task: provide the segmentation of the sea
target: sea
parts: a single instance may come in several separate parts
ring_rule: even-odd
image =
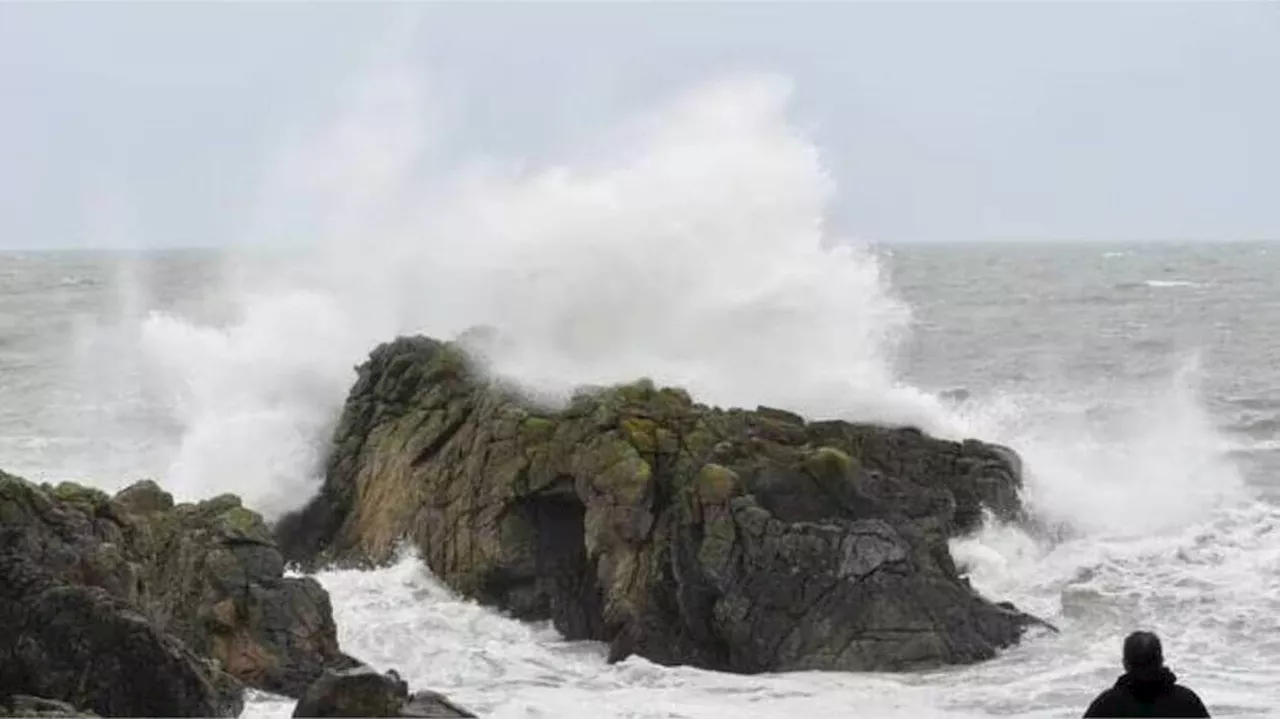
[[[571,386],[649,376],[719,405],[789,407],[810,416],[915,425],[938,436],[981,438],[1014,447],[1024,460],[1024,498],[1034,520],[1018,527],[995,523],[952,542],[952,553],[979,591],[1049,619],[1061,633],[1036,633],[986,663],[907,674],[812,672],[743,676],[630,660],[610,665],[599,643],[564,641],[547,625],[518,622],[449,592],[409,551],[384,570],[323,572],[345,651],[489,717],[566,719],[822,716],[1074,717],[1119,674],[1121,640],[1133,629],[1154,629],[1164,640],[1169,665],[1220,716],[1263,716],[1273,712],[1280,680],[1280,379],[1280,245],[1261,242],[1046,241],[891,243],[840,235],[824,218],[841,195],[815,144],[787,120],[786,101],[771,86],[737,83],[693,93],[585,155],[543,167],[484,169],[428,188],[376,146],[395,133],[362,134],[370,143],[322,143],[313,150],[340,171],[318,173],[265,228],[302,218],[314,241],[208,250],[113,249],[0,254],[0,467],[38,481],[82,481],[112,491],[147,476],[186,501],[231,491],[269,518],[299,506],[316,491],[327,438],[360,362],[375,344],[405,332],[451,337],[471,326],[492,325],[506,338],[493,370],[524,384],[540,402],[556,403]],[[253,692],[244,717],[288,717],[292,701]]]

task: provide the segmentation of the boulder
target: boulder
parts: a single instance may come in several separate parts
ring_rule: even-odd
[[[130,531],[130,545],[143,568],[144,587],[149,587],[143,602],[154,619],[202,653],[213,657],[230,673],[255,688],[295,698],[326,668],[353,666],[357,662],[340,652],[328,594],[313,577],[284,577],[284,561],[262,517],[244,507],[235,495],[222,495],[199,503],[173,505],[171,498],[149,481],[125,490],[111,503]],[[171,508],[157,511],[149,508],[156,499]]]
[[[237,681],[218,670],[212,663],[192,653],[182,642],[158,629],[128,604],[101,588],[71,583],[40,565],[17,538],[21,530],[0,524],[0,697],[19,695],[46,697],[105,716],[237,716],[243,707],[242,688]],[[53,704],[25,702],[14,711],[51,710]]]
[[[24,572],[44,578],[14,602],[36,601],[37,591],[57,600],[68,616],[103,628],[104,644],[94,666],[159,666],[156,661],[138,659],[105,637],[151,637],[164,646],[155,652],[185,653],[210,665],[196,672],[220,687],[234,676],[232,692],[240,702],[241,684],[297,698],[325,668],[352,666],[357,663],[339,651],[328,595],[313,578],[284,577],[284,561],[261,517],[241,506],[240,500],[230,494],[193,504],[177,504],[153,482],[138,482],[114,496],[74,484],[38,485],[0,472],[0,527],[6,528],[2,550],[8,559],[0,581]],[[120,692],[152,690],[151,678],[142,684],[104,679],[102,687],[73,691],[66,685],[43,691],[39,661],[80,661],[75,644],[43,643],[45,657],[28,661],[29,675],[6,674],[3,689],[65,701],[106,714],[122,713],[83,701],[125,701],[114,697]],[[218,704],[196,699],[199,690],[189,690],[195,713],[211,715]],[[185,716],[177,703],[146,711],[151,715]],[[20,619],[29,623],[49,610],[41,599]]]
[[[347,669],[325,671],[307,690],[296,706],[292,717],[409,717],[442,718],[475,717],[475,715],[453,704],[443,695],[433,692],[410,693],[407,684],[393,671],[382,674],[365,665]]]
[[[644,382],[582,390],[560,411],[537,407],[508,383],[488,376],[460,345],[414,336],[381,345],[361,367],[335,431],[323,488],[308,506],[277,524],[277,539],[287,559],[312,566],[328,563],[363,565],[390,562],[403,541],[411,542],[435,574],[457,591],[529,620],[551,620],[567,638],[608,641],[615,661],[635,653],[657,662],[745,672],[803,669],[901,670],[980,660],[1017,641],[1033,618],[980,596],[958,575],[946,540],[977,528],[986,510],[1008,520],[1021,516],[1017,457],[1009,450],[977,441],[945,442],[915,430],[836,421],[810,421],[782,409],[724,410],[696,404],[685,392]]]

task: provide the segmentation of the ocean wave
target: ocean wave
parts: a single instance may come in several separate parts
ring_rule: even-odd
[[[1177,279],[1166,280],[1158,279],[1147,279],[1139,281],[1129,281],[1119,282],[1113,285],[1113,289],[1124,291],[1147,289],[1204,288],[1206,284],[1189,280]]]

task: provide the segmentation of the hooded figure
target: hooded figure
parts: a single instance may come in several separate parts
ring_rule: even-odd
[[[1198,696],[1190,689],[1176,683],[1176,677],[1164,664],[1161,642],[1154,633],[1138,631],[1128,636],[1125,641],[1123,651],[1124,674],[1117,680],[1114,686],[1101,693],[1086,710],[1084,717],[1210,717],[1208,711]]]

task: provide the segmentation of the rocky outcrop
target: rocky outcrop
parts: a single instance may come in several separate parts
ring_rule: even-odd
[[[581,391],[563,411],[539,410],[512,388],[487,377],[459,346],[417,336],[384,344],[363,364],[336,429],[323,490],[304,510],[279,522],[276,535],[288,559],[304,563],[386,563],[403,539],[413,544],[435,574],[456,590],[529,619],[551,619],[568,638],[610,641],[614,660],[636,653],[652,660],[744,672],[802,669],[897,670],[980,660],[1015,642],[1032,619],[1010,607],[987,602],[958,575],[945,540],[978,527],[985,507],[1007,519],[1020,514],[1017,458],[1009,450],[975,441],[959,443],[930,438],[913,429],[805,419],[780,409],[721,410],[695,404],[685,392],[644,383]]]
[[[357,667],[352,669],[327,671],[310,686],[295,708],[293,717],[412,717],[438,719],[475,717],[475,715],[453,704],[441,694],[427,691],[410,693],[407,684],[393,671],[381,674],[368,667]]]
[[[237,716],[243,706],[241,686],[210,663],[192,653],[182,642],[162,632],[127,604],[101,588],[68,583],[24,554],[14,529],[5,527],[0,535],[0,696],[33,695],[51,698],[107,716]]]
[[[328,595],[313,578],[284,578],[284,562],[261,518],[229,495],[194,504],[179,504],[152,482],[137,483],[113,497],[72,483],[43,487],[0,472],[0,621],[0,696],[26,694],[64,701],[103,715],[235,716],[242,705],[243,685],[296,697],[327,667],[350,667],[357,663],[339,651]]]

